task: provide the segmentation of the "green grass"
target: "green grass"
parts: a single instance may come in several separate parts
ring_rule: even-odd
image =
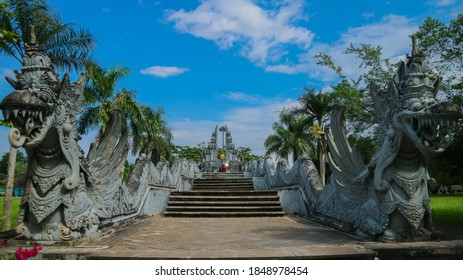
[[[12,225],[11,228],[13,229],[15,228],[17,224],[17,220],[19,212],[19,206],[21,199],[21,197],[13,197],[12,204],[11,215],[12,213],[11,220]],[[4,221],[4,196],[0,197],[0,231],[2,230]]]
[[[432,216],[434,225],[439,226],[463,229],[463,194],[458,194],[454,195],[432,195],[431,200]]]

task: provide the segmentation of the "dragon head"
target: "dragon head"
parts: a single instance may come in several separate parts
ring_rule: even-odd
[[[25,52],[22,65],[21,73],[14,71],[17,81],[7,77],[6,80],[12,85],[15,90],[5,97],[0,104],[1,109],[5,120],[11,122],[13,126],[9,136],[10,144],[17,148],[23,146],[26,148],[32,148],[40,144],[43,140],[52,126],[58,122],[64,123],[64,119],[71,116],[73,119],[80,109],[83,89],[86,81],[84,76],[82,75],[77,83],[71,83],[67,73],[61,81],[56,73],[50,59],[44,52],[37,43],[34,35],[33,28],[31,28],[31,39],[29,43],[25,44]]]
[[[442,78],[433,78],[428,74],[430,72],[422,54],[417,51],[416,46],[416,39],[413,37],[413,47],[412,54],[407,57],[407,62],[401,62],[398,70],[394,77],[390,82],[388,92],[380,92],[382,103],[392,117],[394,129],[400,129],[405,133],[420,153],[426,156],[431,156],[443,152],[450,143],[452,138],[451,130],[456,127],[463,116],[461,108],[450,102],[446,101],[440,102],[436,100],[436,96],[442,82]]]

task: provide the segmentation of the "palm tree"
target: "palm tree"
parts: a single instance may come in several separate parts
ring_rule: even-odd
[[[89,81],[84,91],[84,97],[83,104],[85,108],[81,115],[77,130],[80,134],[85,134],[90,130],[96,128],[100,128],[97,138],[97,142],[103,134],[110,117],[110,111],[114,109],[121,109],[123,103],[135,103],[132,99],[134,93],[122,88],[122,92],[116,89],[117,83],[125,77],[132,71],[128,68],[124,67],[119,67],[111,68],[107,70],[95,64],[92,64],[87,66],[86,70]],[[124,111],[129,110],[125,106]],[[119,98],[124,100],[115,101]]]
[[[303,115],[293,115],[287,110],[283,110],[280,114],[280,121],[273,124],[274,134],[270,135],[265,141],[264,144],[267,150],[267,155],[274,153],[284,158],[288,158],[291,153],[294,161],[304,153],[310,154],[312,148],[313,148],[311,144],[313,139],[309,129],[312,123],[310,117]]]
[[[140,105],[141,108],[142,118],[134,119],[131,120],[132,142],[132,153],[135,155],[138,151],[145,150],[151,151],[151,161],[156,164],[158,162],[162,159],[168,159],[171,157],[174,147],[172,142],[173,136],[170,128],[167,123],[163,118],[164,112],[162,108],[158,108],[154,110],[148,106]]]
[[[121,112],[126,121],[123,124],[124,128],[129,130],[132,141],[132,153],[135,154],[143,149],[147,149],[151,151],[155,151],[158,156],[167,157],[171,147],[172,134],[166,123],[162,117],[164,113],[162,109],[153,110],[151,107],[138,104],[135,99],[135,91],[126,89],[117,90],[116,84],[130,72],[130,68],[120,67],[111,68],[106,70],[96,65],[90,65],[87,69],[87,73],[89,78],[89,82],[84,92],[84,104],[86,107],[81,115],[77,129],[79,133],[84,134],[90,130],[95,128],[99,128],[96,141],[99,141],[109,121],[110,111],[117,109]]]
[[[63,70],[70,71],[74,69],[79,70],[83,69],[85,65],[92,63],[91,51],[94,49],[94,39],[91,33],[84,29],[77,30],[74,24],[70,23],[63,23],[58,13],[54,11],[47,5],[45,0],[9,0],[7,8],[9,13],[3,13],[0,17],[0,22],[1,26],[6,32],[10,32],[18,35],[19,40],[0,40],[0,55],[4,55],[15,59],[21,63],[25,52],[24,43],[30,41],[31,37],[29,29],[31,25],[35,27],[35,34],[37,42],[50,58],[54,66],[59,70]]]
[[[330,92],[324,93],[320,92],[316,93],[315,89],[309,88],[303,88],[307,91],[298,98],[298,102],[300,107],[293,110],[297,113],[305,114],[311,117],[316,120],[318,125],[321,126],[323,125],[323,118],[330,113],[337,107],[334,103],[335,98],[334,94]]]
[[[299,107],[293,108],[292,112],[298,114],[306,115],[317,121],[311,128],[312,135],[317,141],[317,148],[320,165],[319,169],[321,179],[323,185],[325,182],[326,166],[327,152],[327,145],[324,130],[323,119],[334,110],[337,106],[335,103],[335,95],[330,92],[326,93],[318,92],[311,88],[304,88],[306,92],[298,98]]]

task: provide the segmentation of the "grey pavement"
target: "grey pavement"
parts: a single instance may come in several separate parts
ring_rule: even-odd
[[[161,216],[152,216],[137,220],[116,229],[110,229],[98,236],[77,242],[43,245],[43,250],[39,256],[45,259],[206,259],[361,259],[390,258],[399,259],[406,258],[459,259],[463,257],[463,240],[385,244],[376,242],[365,242],[345,233],[306,219],[294,216],[251,218],[169,218]],[[0,254],[6,250],[14,250],[14,244],[8,248],[0,249]]]

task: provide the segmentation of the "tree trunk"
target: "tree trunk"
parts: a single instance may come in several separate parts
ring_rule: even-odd
[[[4,218],[3,231],[7,231],[11,229],[11,209],[13,193],[14,183],[14,175],[16,164],[17,149],[10,146],[9,158],[8,167],[7,184],[4,199]]]
[[[324,138],[324,136],[322,136],[319,140],[319,151],[320,171],[320,176],[322,185],[325,185],[326,169],[326,161],[327,155],[326,142]]]

